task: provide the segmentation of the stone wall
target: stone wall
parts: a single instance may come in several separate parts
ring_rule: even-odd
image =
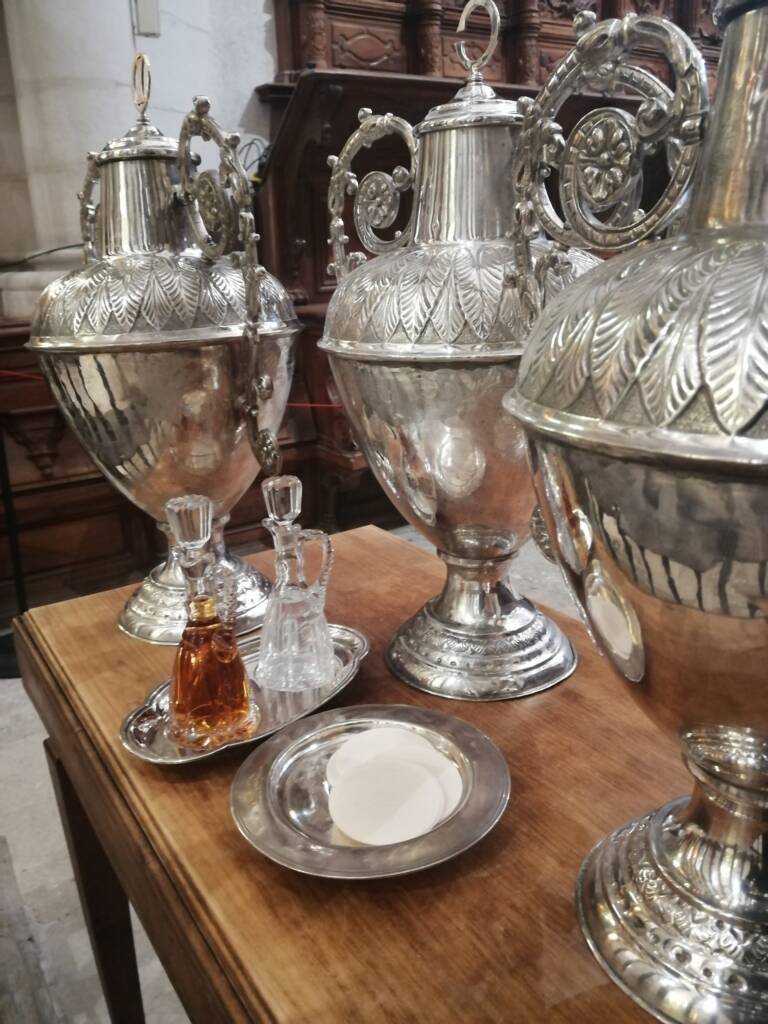
[[[134,51],[144,50],[152,62],[152,94],[148,114],[165,133],[174,135],[196,92],[210,96],[214,114],[227,128],[240,131],[245,137],[268,134],[268,119],[252,89],[274,77],[276,45],[271,0],[160,0],[161,30],[159,38],[134,36],[131,0],[4,0],[0,29],[0,263],[24,254],[79,241],[77,192],[82,184],[85,154],[126,131],[134,121],[129,78]],[[203,154],[204,163],[210,163],[211,154]]]

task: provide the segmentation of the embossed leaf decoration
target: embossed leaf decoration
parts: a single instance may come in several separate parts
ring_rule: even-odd
[[[768,250],[761,241],[731,245],[728,260],[714,276],[710,286],[707,315],[702,325],[701,350],[704,378],[711,395],[717,417],[724,430],[732,435],[747,427],[763,408],[768,398]]]
[[[109,287],[110,305],[115,319],[122,330],[127,332],[132,329],[139,315],[148,278],[148,269],[144,266],[135,267],[127,266],[123,273],[112,273],[109,277]]]
[[[482,251],[460,249],[457,254],[454,265],[454,273],[459,303],[469,326],[481,341],[486,341],[497,316],[503,280],[503,266],[499,264],[482,266]]]
[[[158,330],[162,329],[170,316],[172,311],[172,306],[158,274],[151,271],[148,276],[142,304],[142,313],[148,324]]]
[[[68,292],[64,299],[64,306],[67,323],[71,323],[73,333],[78,334],[86,321],[90,300],[96,290],[106,277],[107,271],[106,266],[99,266],[89,273],[72,279]]]
[[[182,275],[171,260],[161,257],[154,261],[153,272],[163,290],[177,320],[184,326],[190,326],[194,317],[194,309],[189,309],[182,285]]]
[[[179,285],[185,307],[188,311],[188,325],[193,325],[197,317],[201,288],[201,276],[196,267],[187,265],[184,261],[180,261],[179,268],[180,274]]]
[[[644,367],[640,382],[642,399],[650,420],[657,425],[668,425],[681,414],[695,395],[702,383],[699,355],[699,337],[710,280],[713,273],[721,263],[726,249],[702,252],[695,250],[682,251],[677,267],[666,276],[648,310],[645,318],[651,333],[658,335],[658,341],[653,354]]]
[[[611,414],[622,400],[653,350],[656,339],[645,318],[649,297],[654,295],[664,280],[657,263],[646,260],[640,264],[628,265],[619,287],[613,286],[605,302],[594,301],[594,305],[600,312],[593,336],[590,352],[590,369],[595,399],[601,413],[606,416]]]
[[[428,321],[430,312],[442,281],[439,275],[433,273],[433,263],[430,252],[415,250],[401,279],[399,301],[403,328],[409,341],[413,343],[418,341]]]
[[[589,341],[594,330],[597,313],[597,309],[587,309],[574,323],[568,318],[562,322],[563,337],[556,342],[561,354],[555,364],[555,392],[564,409],[568,408],[580,395],[588,378],[589,362]]]
[[[211,323],[218,324],[223,322],[226,316],[227,308],[227,301],[225,297],[214,284],[210,278],[202,278],[200,293],[200,311]]]
[[[210,275],[211,280],[235,313],[244,313],[245,305],[245,286],[244,279],[241,273],[231,274],[225,274],[213,268]]]
[[[94,333],[99,334],[103,333],[110,319],[112,312],[110,297],[110,279],[106,275],[96,288],[88,308],[88,319],[93,329]]]
[[[447,259],[445,266],[445,276],[437,294],[430,316],[432,323],[439,338],[444,344],[450,344],[458,338],[465,326],[465,317],[458,300],[458,287],[455,280],[455,268],[452,260]]]

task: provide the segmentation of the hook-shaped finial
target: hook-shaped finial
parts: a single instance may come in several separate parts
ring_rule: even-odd
[[[144,53],[138,53],[134,58],[132,72],[133,102],[139,114],[139,118],[142,123],[147,123],[146,110],[149,102],[151,91],[151,68],[148,56]]]
[[[469,81],[478,81],[482,80],[481,70],[490,60],[497,46],[500,27],[500,17],[498,8],[494,0],[469,0],[463,10],[457,28],[459,34],[465,31],[468,18],[476,9],[481,8],[487,11],[491,24],[491,32],[489,42],[482,54],[476,59],[472,59],[467,50],[466,43],[463,41],[456,44],[457,52],[462,63],[469,73]]]

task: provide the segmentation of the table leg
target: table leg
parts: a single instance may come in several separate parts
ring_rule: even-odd
[[[99,975],[112,1024],[145,1024],[128,900],[64,768],[49,740],[45,740],[44,746],[81,903]]]

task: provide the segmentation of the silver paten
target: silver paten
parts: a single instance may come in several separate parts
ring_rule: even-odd
[[[261,622],[269,586],[265,578],[225,552],[222,532],[230,511],[262,467],[273,472],[279,454],[275,438],[285,408],[292,375],[295,316],[288,294],[258,263],[247,179],[237,156],[237,136],[225,134],[208,115],[208,102],[202,99],[183,124],[180,141],[165,137],[148,121],[149,75],[146,58],[138,57],[134,77],[138,122],[126,135],[89,156],[81,207],[85,265],[50,285],[41,296],[32,325],[30,347],[37,352],[48,382],[70,427],[110,482],[163,527],[165,501],[190,492],[207,494],[215,502],[217,555],[238,567],[238,629],[247,630]],[[154,570],[125,607],[119,625],[131,635],[159,643],[178,643],[187,616],[183,580],[172,551],[166,563]],[[221,169],[194,176],[189,141],[196,135],[214,139],[221,151]],[[93,200],[98,185],[101,202]]]
[[[460,49],[469,77],[453,101],[430,111],[415,130],[397,116],[360,111],[361,125],[332,164],[329,200],[334,268],[339,283],[329,307],[323,340],[343,402],[371,468],[393,503],[436,547],[448,570],[444,590],[399,629],[386,654],[390,669],[411,685],[446,697],[485,700],[525,696],[567,678],[576,663],[573,648],[557,627],[512,587],[511,560],[528,535],[534,500],[525,463],[524,436],[510,431],[501,407],[502,397],[515,381],[527,331],[542,305],[544,289],[552,293],[598,262],[579,250],[562,251],[543,238],[514,204],[512,167],[525,123],[517,103],[499,98],[483,80],[481,70],[496,46],[500,15],[492,0],[472,0],[462,13],[460,32],[473,9],[483,8],[491,18],[491,40],[477,61]],[[410,153],[411,169],[397,167],[390,176],[375,170],[358,183],[351,168],[356,153],[392,132],[400,136]],[[378,257],[367,263],[361,253],[348,253],[344,219],[346,199],[352,195],[354,223],[361,243]],[[396,225],[402,193],[413,188],[413,206],[406,224],[388,240],[377,233]],[[530,278],[519,273],[532,261]]]
[[[508,804],[511,782],[505,757],[486,735],[462,720],[430,709],[389,704],[356,706],[325,711],[289,726],[250,755],[234,777],[231,792],[231,811],[241,833],[260,853],[283,866],[302,873],[349,880],[392,877],[426,869],[461,854],[478,842],[495,826]],[[342,834],[329,815],[326,771],[328,760],[344,741],[361,731],[390,724],[413,731],[456,765],[464,789],[457,808],[431,831],[415,839],[386,846],[368,846],[357,843]]]
[[[768,1018],[768,422],[768,8],[729,3],[716,16],[727,25],[714,107],[707,123],[704,77],[695,48],[674,26],[649,17],[586,26],[570,66],[592,53],[591,73],[624,63],[631,45],[660,39],[678,77],[674,100],[644,114],[676,138],[674,154],[693,169],[697,134],[705,135],[682,233],[609,260],[551,303],[532,332],[516,390],[505,403],[528,434],[531,464],[557,556],[593,633],[634,696],[664,730],[681,738],[684,759],[695,780],[694,795],[632,822],[601,842],[586,859],[578,884],[579,914],[591,949],[619,985],[659,1019],[680,1024],[747,1024]],[[618,248],[675,217],[666,194],[654,210],[634,218],[625,233],[593,223],[588,230]],[[629,149],[634,162],[651,132],[629,119]],[[533,201],[543,163],[534,144],[531,174],[521,176]],[[584,235],[572,209],[579,201],[574,189],[565,212],[571,234]],[[550,152],[553,164],[573,151],[573,136]],[[592,114],[593,124],[617,124],[619,111]],[[548,88],[557,88],[562,67],[555,70]]]

